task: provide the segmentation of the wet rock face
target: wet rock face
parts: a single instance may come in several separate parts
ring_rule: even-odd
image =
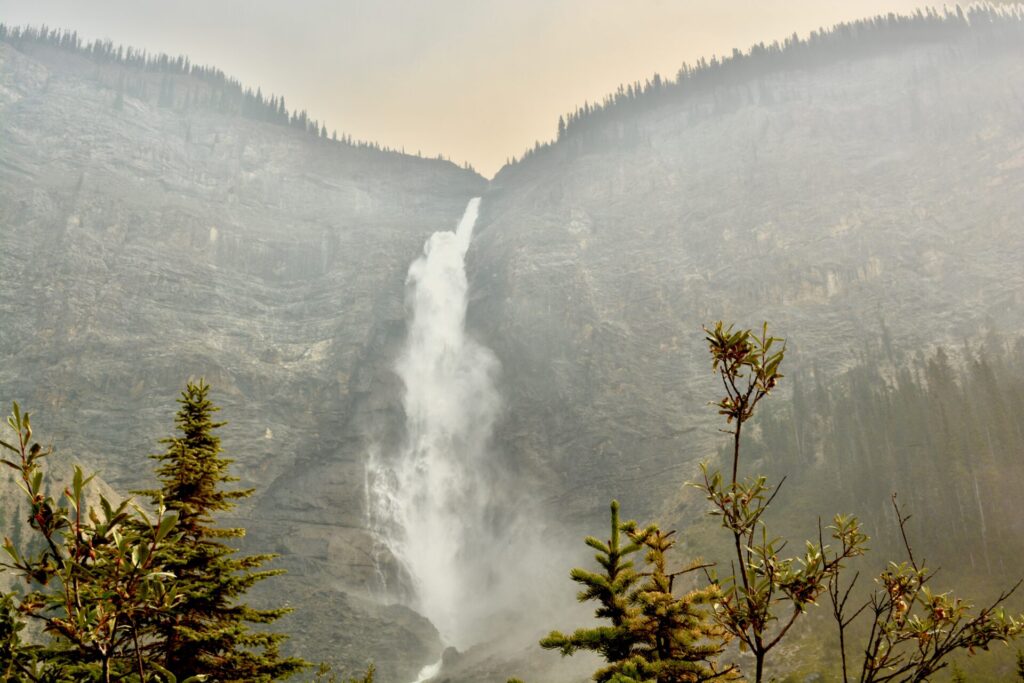
[[[229,424],[221,433],[241,485],[258,490],[236,520],[251,530],[247,550],[280,552],[292,578],[327,593],[289,600],[294,607],[314,606],[309,638],[295,643],[308,658],[328,658],[339,627],[337,602],[345,602],[346,619],[378,624],[414,620],[356,598],[368,592],[374,570],[363,525],[362,449],[352,416],[393,413],[398,387],[390,375],[392,346],[404,336],[404,281],[407,267],[431,232],[454,226],[470,196],[481,194],[484,180],[451,164],[347,147],[285,128],[202,111],[161,108],[153,101],[127,96],[121,109],[92,62],[41,47],[22,52],[0,43],[0,354],[0,397],[34,409],[39,434],[85,461],[120,492],[151,485],[151,454],[171,431],[177,393],[189,377],[206,376]],[[351,662],[377,658],[388,681],[441,650],[430,624],[415,622],[403,648],[414,664],[366,647]]]

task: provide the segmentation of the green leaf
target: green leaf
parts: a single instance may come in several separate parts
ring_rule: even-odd
[[[5,537],[3,545],[3,548],[16,564],[17,565],[23,564],[21,558],[11,539]]]
[[[178,513],[173,511],[167,513],[160,521],[156,535],[156,539],[158,542],[164,539],[177,523],[178,519]]]
[[[102,509],[104,513],[105,520],[108,522],[113,518],[113,512],[111,506],[109,502],[105,497],[101,495],[100,498],[100,504]]]
[[[120,533],[116,529],[112,531],[112,535],[115,545],[120,552],[124,555],[125,549],[125,543],[124,539]]]
[[[72,488],[75,500],[79,500],[81,497],[83,486],[83,482],[84,476],[81,467],[75,465],[74,470]]]
[[[154,661],[150,661],[148,664],[155,672],[161,675],[165,679],[166,683],[177,683],[177,679],[174,674]],[[183,683],[188,683],[194,679],[192,678],[188,679]]]

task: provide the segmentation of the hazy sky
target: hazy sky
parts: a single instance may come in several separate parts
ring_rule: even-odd
[[[558,115],[587,100],[597,100],[623,82],[645,79],[656,71],[671,77],[683,62],[810,30],[840,21],[890,11],[910,11],[920,4],[909,0],[92,0],[0,0],[0,20],[10,24],[39,23],[76,29],[87,38],[103,38],[148,49],[190,56],[194,62],[215,65],[249,85],[284,96],[290,108],[298,106],[342,133],[431,156],[442,153],[458,162],[469,161],[489,176],[509,157],[554,134]]]

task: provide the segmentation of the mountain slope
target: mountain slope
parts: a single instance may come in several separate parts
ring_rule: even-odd
[[[1015,334],[1024,329],[1024,224],[1024,29],[1017,17],[989,28],[983,24],[919,33],[916,38],[853,49],[856,54],[762,69],[739,60],[736,73],[722,66],[687,93],[653,87],[571,121],[563,137],[499,172],[483,202],[477,236],[469,254],[473,298],[469,324],[503,362],[506,417],[495,437],[503,456],[514,461],[551,519],[565,520],[581,534],[595,531],[610,497],[619,498],[629,515],[691,530],[688,552],[717,557],[703,522],[704,501],[684,483],[699,477],[698,461],[716,459],[722,437],[710,401],[718,397],[699,326],[721,318],[753,326],[766,319],[790,344],[787,374],[816,371],[826,386],[883,340],[899,358],[979,340],[992,328]],[[809,511],[799,490],[788,488],[789,501],[778,509],[785,528],[812,535],[817,512],[877,513],[877,508]],[[1005,571],[980,569],[955,574],[966,592],[981,600],[992,587],[1016,580]],[[957,567],[962,559],[947,549],[960,545],[943,522],[943,548],[928,543],[939,531],[921,535],[919,551],[942,566]],[[940,469],[910,496],[941,501],[951,490],[954,471]],[[1007,509],[981,491],[978,514],[990,520]],[[453,674],[453,681],[475,681],[488,662],[485,657]],[[887,559],[881,550],[864,569],[874,572]],[[915,452],[898,451],[899,469]],[[786,401],[790,388],[785,381],[777,401]],[[502,673],[515,674],[517,665],[510,661]],[[848,31],[833,36],[842,46]],[[768,470],[766,459],[751,466]]]
[[[453,227],[470,196],[485,195],[469,259],[471,329],[501,360],[504,407],[494,444],[515,477],[501,487],[549,515],[546,535],[592,531],[614,495],[630,516],[688,524],[703,506],[681,488],[718,443],[707,401],[716,395],[698,328],[719,317],[753,325],[766,318],[791,342],[791,366],[837,375],[880,335],[904,354],[971,337],[994,320],[1008,333],[1024,329],[1024,231],[1024,33],[1018,20],[991,24],[926,16],[845,28],[808,42],[684,70],[683,90],[661,83],[637,87],[572,117],[560,140],[507,167],[490,183],[453,165],[325,139],[254,104],[240,87],[175,61],[142,64],[38,41],[0,42],[0,352],[0,394],[35,410],[38,427],[122,491],[150,483],[148,454],[171,428],[174,395],[186,377],[205,375],[230,422],[223,439],[244,486],[257,486],[257,497],[231,521],[250,528],[249,550],[280,552],[289,575],[267,582],[267,598],[298,608],[287,625],[301,654],[355,668],[375,659],[384,680],[410,680],[419,666],[436,658],[441,645],[431,625],[407,607],[378,601],[379,573],[395,567],[375,554],[365,517],[364,464],[369,445],[392,450],[405,438],[400,383],[392,368],[405,335],[404,274],[431,231]],[[500,680],[524,671],[541,683],[551,657],[516,641],[513,656],[475,651],[447,669],[452,681]]]
[[[484,180],[453,165],[332,142],[295,130],[198,107],[159,106],[161,75],[113,64],[99,64],[81,54],[31,42],[21,48],[0,42],[0,272],[1,348],[0,395],[34,409],[39,427],[61,450],[73,452],[122,491],[151,484],[151,463],[145,457],[172,428],[175,395],[188,377],[206,376],[229,424],[223,437],[243,484],[265,494],[273,481],[317,462],[331,461],[344,474],[336,484],[296,492],[255,519],[241,509],[239,522],[254,531],[280,517],[300,519],[318,548],[289,546],[303,534],[274,536],[272,550],[310,554],[291,576],[322,592],[312,603],[320,605],[356,600],[337,591],[337,574],[358,586],[374,569],[358,551],[367,537],[352,537],[362,518],[362,463],[340,445],[353,437],[348,425],[360,396],[377,378],[366,373],[365,362],[402,331],[404,271],[429,234],[456,221],[469,197],[482,191]],[[388,625],[410,620],[425,661],[439,647],[428,626],[393,610]],[[416,665],[391,667],[385,647],[357,652],[357,661],[375,658],[388,678]],[[136,95],[118,92],[119,70],[134,78]],[[312,506],[324,509],[317,519],[302,513]]]
[[[610,495],[623,495],[633,508],[655,513],[659,500],[672,500],[693,469],[679,466],[707,456],[712,438],[706,401],[715,396],[699,326],[719,318],[757,325],[764,318],[791,341],[792,364],[844,367],[866,340],[880,335],[883,322],[897,347],[911,349],[974,335],[990,319],[1011,331],[1024,327],[1021,210],[1024,206],[1024,68],[1018,21],[1016,38],[993,44],[974,32],[809,69],[791,69],[714,87],[677,102],[666,98],[636,112],[626,110],[596,124],[584,139],[569,136],[499,173],[483,203],[481,225],[470,258],[476,297],[470,318],[507,367],[508,419],[499,438],[534,467],[560,509],[593,520]]]

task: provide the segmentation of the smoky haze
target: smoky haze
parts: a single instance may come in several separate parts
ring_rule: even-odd
[[[0,30],[0,397],[31,408],[40,433],[120,493],[153,487],[147,457],[171,431],[175,395],[187,377],[206,377],[226,422],[222,439],[239,486],[255,493],[224,522],[247,529],[242,552],[275,553],[283,574],[254,586],[254,600],[296,608],[275,627],[295,653],[347,673],[376,663],[379,680],[408,683],[439,666],[449,683],[584,681],[600,664],[539,649],[540,636],[589,623],[590,605],[575,605],[570,567],[595,567],[583,535],[608,538],[608,501],[620,501],[623,518],[679,530],[678,567],[697,557],[726,564],[731,545],[695,487],[701,462],[730,464],[723,424],[708,403],[721,396],[700,327],[719,319],[770,327],[789,343],[782,386],[744,435],[744,473],[786,482],[770,530],[796,547],[836,512],[858,514],[873,542],[860,585],[903,556],[890,493],[913,514],[915,552],[943,569],[941,585],[978,604],[1017,580],[1024,540],[1019,494],[1024,477],[1019,412],[1024,382],[1024,15],[983,10],[874,18],[692,70],[671,86],[632,87],[656,71],[672,77],[678,64],[830,23],[823,15],[890,11],[867,3],[810,6],[565,2],[312,5],[213,3],[4,6],[0,21],[60,26],[148,49],[150,60],[46,31]],[[474,161],[485,172],[553,131],[560,112],[575,109],[560,139],[503,168],[493,183],[454,165],[325,138],[270,93],[344,134]],[[838,680],[832,640],[813,618],[770,675]],[[984,677],[965,671],[972,683],[1011,680],[1016,648],[998,648]],[[152,57],[159,51],[186,55],[263,89],[261,100],[218,73]],[[0,538],[31,529],[10,502],[0,506]],[[627,83],[608,106],[575,108]],[[13,481],[0,477],[0,500],[20,500]]]
[[[554,135],[557,117],[585,101],[596,101],[619,85],[655,73],[672,76],[683,62],[718,54],[872,14],[912,10],[919,5],[911,0],[785,0],[709,2],[705,1],[527,0],[500,3],[469,0],[404,1],[310,0],[286,3],[279,0],[182,0],[172,3],[107,0],[85,3],[74,0],[0,0],[0,17],[7,24],[43,24],[77,30],[85,38],[105,38],[159,52],[188,55],[194,62],[214,65],[247,84],[284,96],[291,108],[306,109],[333,130],[400,149],[470,163],[489,177],[511,156]]]

